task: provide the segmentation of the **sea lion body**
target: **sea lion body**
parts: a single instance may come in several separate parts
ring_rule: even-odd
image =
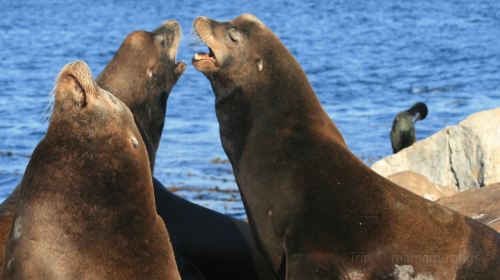
[[[185,64],[181,62],[176,63],[176,54],[181,35],[179,24],[175,21],[170,20],[165,22],[152,32],[140,31],[132,32],[127,37],[113,59],[102,72],[96,80],[101,87],[110,92],[123,102],[131,109],[139,129],[146,145],[152,174],[154,165],[155,155],[164,122],[166,101],[169,93],[185,69]],[[3,268],[5,246],[13,225],[17,202],[17,196],[20,183],[10,195],[0,206],[0,269]],[[152,138],[158,140],[153,142]]]
[[[65,66],[59,75],[55,88],[55,105],[47,133],[34,151],[25,173],[19,190],[15,221],[6,249],[4,275],[9,279],[180,279],[165,225],[156,212],[149,162],[146,148],[129,109],[110,93],[98,87],[94,81],[87,65],[83,62],[78,61]]]
[[[421,279],[492,279],[500,274],[500,236],[488,227],[402,189],[369,169],[347,149],[340,133],[321,107],[301,67],[277,37],[253,15],[243,15],[229,22],[217,22],[204,17],[196,18],[194,28],[210,49],[209,54],[196,54],[192,64],[209,79],[216,97],[216,110],[223,147],[231,162],[251,226],[262,248],[276,272],[284,279],[407,279],[411,276]]]

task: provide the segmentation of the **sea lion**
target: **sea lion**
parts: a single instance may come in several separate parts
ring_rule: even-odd
[[[152,175],[156,150],[158,146],[163,126],[165,116],[166,100],[171,90],[185,69],[186,64],[182,62],[176,62],[176,55],[181,36],[180,26],[176,21],[168,20],[163,23],[154,32],[136,31],[129,34],[111,61],[101,73],[97,79],[98,84],[104,89],[114,94],[131,109],[137,126],[146,145]],[[0,206],[0,269],[4,267],[2,263],[4,259],[5,245],[13,224],[17,200],[18,186],[12,193]],[[186,274],[197,274],[189,270],[197,271],[192,266],[186,265],[190,262],[179,259],[181,272],[185,279],[189,278]],[[202,279],[202,277],[197,277],[191,279]]]
[[[252,279],[275,279],[272,269],[268,266],[258,248],[247,223],[194,204],[169,192],[158,179],[153,180],[157,210],[168,226],[179,270],[183,279]],[[162,133],[169,93],[185,69],[185,64],[181,62],[177,63],[175,58],[180,39],[180,28],[177,22],[169,21],[153,32],[137,31],[129,34],[113,58],[96,80],[102,88],[110,91],[130,108],[146,145],[153,172],[156,154]]]
[[[398,113],[393,122],[393,123],[390,135],[391,143],[393,149],[393,153],[396,153],[405,148],[411,145],[416,142],[416,136],[414,124],[417,121],[425,119],[428,113],[428,109],[425,103],[421,102],[417,102],[409,109]]]
[[[54,108],[46,135],[36,147],[23,177],[19,191],[14,226],[7,245],[4,275],[9,279],[180,279],[166,228],[162,220],[156,213],[151,175],[146,147],[134,122],[133,116],[127,106],[96,84],[87,65],[80,60],[65,66],[59,74],[54,91],[55,99]]]
[[[340,134],[322,108],[301,67],[274,33],[253,15],[244,14],[228,22],[218,22],[205,17],[198,17],[193,24],[194,30],[210,50],[208,54],[195,54],[192,64],[209,79],[216,98],[216,114],[219,122],[222,145],[231,162],[251,227],[268,259],[282,279],[406,279],[495,279],[500,273],[500,236],[490,228],[401,188],[375,173],[352,154],[342,142]]]

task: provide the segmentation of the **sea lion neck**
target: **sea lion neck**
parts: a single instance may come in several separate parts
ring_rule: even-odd
[[[163,129],[166,112],[166,107],[168,95],[166,92],[162,92],[159,87],[153,86],[145,80],[132,73],[128,73],[124,70],[120,71],[112,67],[108,68],[103,71],[104,75],[100,75],[97,79],[97,83],[104,89],[111,89],[115,90],[116,97],[125,103],[125,104],[131,111],[134,117],[134,120],[146,146],[150,163],[151,171],[154,169],[156,154],[160,141]],[[124,62],[117,60],[116,64]],[[148,106],[145,104],[151,104]],[[135,86],[130,86],[132,84]]]
[[[147,149],[151,171],[154,169],[156,153],[159,145],[164,125],[167,100],[170,92],[186,68],[185,62],[177,62],[176,57],[181,35],[180,26],[176,21],[169,20],[165,22],[153,32],[141,31],[135,31],[129,34],[112,59],[96,80],[102,88],[111,90],[133,113],[135,122],[145,143]]]
[[[261,134],[271,135],[283,130],[291,129],[301,122],[314,123],[318,125],[330,125],[331,121],[322,108],[302,69],[298,68],[294,77],[289,76],[275,68],[273,72],[273,77],[286,79],[286,81],[274,82],[265,82],[242,85],[238,85],[232,81],[215,77],[210,80],[216,97],[216,113],[219,121],[222,144],[232,163],[235,170],[244,151],[248,137],[251,132]]]

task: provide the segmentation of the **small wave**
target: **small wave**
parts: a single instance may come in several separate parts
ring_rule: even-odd
[[[426,86],[421,86],[413,85],[413,84],[409,87],[408,92],[412,94],[420,94],[433,93],[437,93],[448,92],[458,88],[458,85],[449,85],[432,87]]]
[[[1,151],[0,149],[0,157],[19,157],[30,158],[31,156],[31,154],[25,154],[16,152],[8,151]]]

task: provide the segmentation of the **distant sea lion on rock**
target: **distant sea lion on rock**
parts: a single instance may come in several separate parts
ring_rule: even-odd
[[[156,213],[151,174],[146,147],[134,122],[133,116],[127,106],[96,84],[87,65],[83,62],[78,61],[65,66],[58,77],[54,91],[55,99],[54,109],[46,135],[34,150],[20,186],[14,225],[6,249],[4,274],[8,279],[180,279],[166,228],[162,220]]]
[[[301,67],[273,32],[254,16],[246,14],[227,22],[219,22],[200,16],[194,21],[194,29],[210,49],[208,54],[195,54],[192,64],[210,80],[216,99],[216,112],[220,127],[222,145],[231,162],[251,226],[270,262],[283,279],[410,279],[494,279],[500,275],[500,235],[490,228],[397,186],[368,168],[345,147],[339,132],[322,108]]]
[[[411,145],[416,142],[416,136],[414,124],[417,121],[425,119],[428,113],[428,109],[425,103],[421,102],[417,102],[409,109],[398,113],[393,122],[393,123],[390,135],[391,143],[393,149],[393,153],[396,153],[405,148]]]

